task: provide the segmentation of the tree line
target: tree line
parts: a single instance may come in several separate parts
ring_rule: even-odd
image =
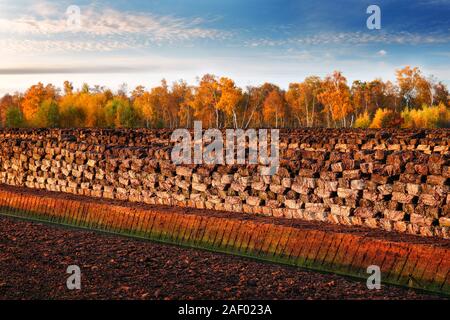
[[[307,77],[303,82],[291,83],[286,91],[274,84],[267,83],[242,89],[231,79],[207,74],[198,80],[196,85],[189,85],[182,80],[169,84],[163,79],[160,85],[147,90],[144,86],[138,86],[129,92],[125,83],[115,93],[106,87],[84,85],[76,91],[71,82],[65,81],[62,90],[51,84],[45,85],[41,83],[32,86],[22,93],[7,94],[0,99],[0,125],[4,127],[90,127],[123,128],[143,127],[150,128],[167,128],[192,127],[194,121],[201,120],[204,127],[231,128],[251,128],[340,127],[379,128],[394,127],[419,128],[450,127],[450,96],[446,85],[434,78],[424,76],[419,68],[407,66],[396,71],[396,82],[378,80],[368,81],[355,81],[350,85],[341,72],[336,71],[324,78],[313,76]]]

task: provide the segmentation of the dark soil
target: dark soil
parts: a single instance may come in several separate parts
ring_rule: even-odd
[[[319,273],[286,266],[265,263],[233,256],[137,240],[87,231],[18,220],[6,217],[0,217],[0,299],[438,299],[443,297],[398,287],[383,285],[381,290],[368,290],[365,283],[337,275]],[[82,290],[68,290],[66,286],[67,275],[66,270],[69,265],[79,265],[82,275]]]

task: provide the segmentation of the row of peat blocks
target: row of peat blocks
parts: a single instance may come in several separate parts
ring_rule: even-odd
[[[171,159],[172,144],[170,140],[171,130],[44,129],[2,129],[0,133],[0,183],[16,186],[119,200],[205,209],[229,211],[282,218],[312,220],[338,224],[362,226],[412,234],[450,238],[450,188],[449,130],[362,130],[304,129],[280,131],[280,168],[274,176],[260,176],[258,165],[174,165]]]

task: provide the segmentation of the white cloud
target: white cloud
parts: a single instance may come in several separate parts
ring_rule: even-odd
[[[254,39],[246,42],[246,45],[250,47],[259,47],[263,46],[270,47],[288,45],[313,45],[352,44],[369,44],[373,43],[394,44],[414,44],[435,44],[450,43],[450,34],[422,34],[405,32],[389,33],[376,33],[350,32],[342,32],[340,33],[323,33],[310,36],[300,37],[292,37],[278,40],[268,39]]]
[[[205,21],[199,18],[190,19],[131,12],[123,12],[110,8],[82,7],[80,18],[81,28],[70,28],[67,23],[68,17],[61,9],[43,2],[19,17],[0,17],[0,41],[2,45],[2,51],[38,50],[36,52],[63,51],[105,51],[165,43],[176,43],[182,41],[191,41],[201,39],[224,39],[230,34],[215,29],[204,27]]]
[[[198,18],[193,19],[177,18],[170,16],[159,16],[148,14],[142,14],[126,12],[122,12],[112,9],[105,9],[100,11],[96,11],[88,8],[87,10],[81,10],[81,28],[75,30],[68,28],[67,24],[68,16],[61,16],[58,18],[40,18],[36,16],[23,16],[13,19],[0,19],[0,30],[9,30],[11,33],[29,35],[41,35],[64,34],[76,31],[76,32],[103,36],[133,34],[145,34],[163,40],[172,40],[196,38],[210,38],[225,37],[224,33],[212,29],[202,28],[200,25],[204,22]]]
[[[377,55],[383,57],[387,55],[387,51],[383,50],[381,50],[377,52]]]
[[[59,7],[52,3],[45,1],[35,1],[37,2],[33,2],[29,8],[28,12],[33,12],[36,16],[43,17],[49,17],[58,15],[61,12]]]
[[[424,5],[448,5],[450,4],[450,0],[423,0],[419,2],[419,4]]]
[[[138,48],[143,44],[136,43],[133,41],[122,42],[111,40],[103,40],[99,41],[91,40],[27,40],[8,38],[10,39],[0,39],[0,46],[3,54],[27,53],[31,52],[36,53],[52,53],[75,52],[105,52],[115,50],[134,48]]]

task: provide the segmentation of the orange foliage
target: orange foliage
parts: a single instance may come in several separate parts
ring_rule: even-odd
[[[346,79],[340,72],[336,71],[331,76],[327,76],[323,84],[324,90],[318,97],[319,101],[323,104],[325,108],[324,111],[327,115],[328,119],[331,114],[331,118],[334,122],[342,120],[342,124],[345,128],[346,124],[346,117],[353,111],[353,107],[351,103],[350,96],[350,91],[347,85]]]
[[[40,105],[46,100],[51,100],[56,99],[57,94],[57,90],[54,86],[50,84],[46,86],[39,82],[39,83],[30,87],[25,93],[24,97],[22,101],[22,110],[25,120],[29,122],[33,121],[36,114],[38,110]]]
[[[350,89],[344,76],[338,70],[323,79],[315,76],[307,77],[301,82],[291,83],[286,91],[271,83],[248,87],[244,89],[238,87],[232,79],[208,74],[199,79],[197,85],[190,86],[184,81],[179,81],[169,85],[164,79],[159,86],[148,89],[138,85],[130,94],[125,83],[115,92],[100,86],[89,87],[86,83],[77,91],[69,81],[65,81],[62,92],[50,84],[46,85],[39,83],[30,87],[24,94],[5,95],[0,101],[0,125],[32,126],[41,125],[68,127],[136,127],[161,128],[192,127],[195,120],[203,121],[203,127],[232,127],[236,128],[263,127],[296,127],[300,126],[355,127],[373,127],[378,128],[390,126],[438,127],[449,126],[449,93],[446,86],[432,77],[425,78],[419,69],[408,66],[397,71],[397,83],[384,82],[380,79],[364,82],[355,80]]]
[[[284,117],[284,101],[282,96],[278,90],[272,90],[267,97],[264,102],[263,109],[263,116],[265,125],[271,127],[274,123],[277,129],[282,122]]]

